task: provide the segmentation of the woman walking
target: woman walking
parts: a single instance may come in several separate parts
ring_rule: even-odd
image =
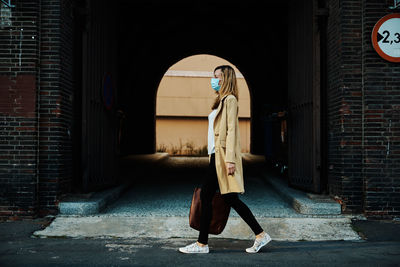
[[[257,253],[260,249],[271,241],[271,237],[263,230],[246,204],[241,201],[238,196],[239,193],[244,194],[244,189],[243,174],[238,117],[238,90],[236,77],[234,69],[228,65],[223,65],[215,68],[214,73],[214,78],[211,79],[211,87],[216,91],[217,97],[212,107],[212,111],[208,117],[209,122],[208,133],[208,152],[210,160],[208,169],[202,184],[200,197],[202,205],[199,236],[197,241],[184,247],[179,248],[179,251],[185,253],[209,253],[208,240],[208,234],[212,213],[212,198],[218,188],[223,198],[229,206],[233,208],[249,226],[256,236],[253,246],[245,250],[249,253]]]

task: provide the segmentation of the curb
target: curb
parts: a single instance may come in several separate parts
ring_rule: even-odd
[[[298,212],[302,214],[313,215],[341,215],[341,205],[335,201],[328,195],[324,195],[312,194],[297,190],[289,187],[285,181],[276,177],[270,176],[264,173],[263,175],[264,179],[279,195]]]
[[[129,183],[123,184],[113,188],[98,192],[94,193],[88,197],[76,196],[70,196],[60,201],[59,206],[59,214],[64,215],[86,215],[97,214],[102,210],[108,205],[118,199],[121,194],[129,187]]]

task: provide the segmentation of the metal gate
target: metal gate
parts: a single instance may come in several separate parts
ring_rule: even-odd
[[[81,161],[82,167],[82,188],[84,192],[98,190],[115,184],[118,175],[117,160],[117,141],[118,125],[116,107],[117,102],[116,91],[116,49],[114,31],[115,33],[115,26],[112,12],[104,0],[97,1],[91,0],[86,0],[86,28],[82,34],[82,135]],[[108,20],[104,19],[106,17],[110,18]]]
[[[321,140],[320,133],[320,48],[319,35],[316,18],[317,0],[299,0],[297,1],[290,1],[289,18],[289,34],[288,55],[289,61],[288,72],[288,108],[289,112],[288,121],[288,135],[289,185],[304,190],[319,193],[321,189],[320,182],[320,175],[321,159],[320,144]]]

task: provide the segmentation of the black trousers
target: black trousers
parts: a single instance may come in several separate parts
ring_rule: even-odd
[[[215,163],[215,154],[212,154],[208,169],[202,184],[202,188],[200,196],[202,205],[202,209],[200,223],[200,227],[199,236],[197,241],[203,244],[208,244],[208,236],[209,228],[212,217],[212,199],[216,191],[219,187],[218,182]],[[241,201],[238,196],[238,193],[229,193],[221,195],[229,206],[233,208],[249,226],[256,235],[260,234],[263,230],[246,204]]]

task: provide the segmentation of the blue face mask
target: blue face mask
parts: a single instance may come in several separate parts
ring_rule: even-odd
[[[220,87],[219,82],[220,80],[216,78],[211,78],[211,86],[214,90],[219,91]]]

